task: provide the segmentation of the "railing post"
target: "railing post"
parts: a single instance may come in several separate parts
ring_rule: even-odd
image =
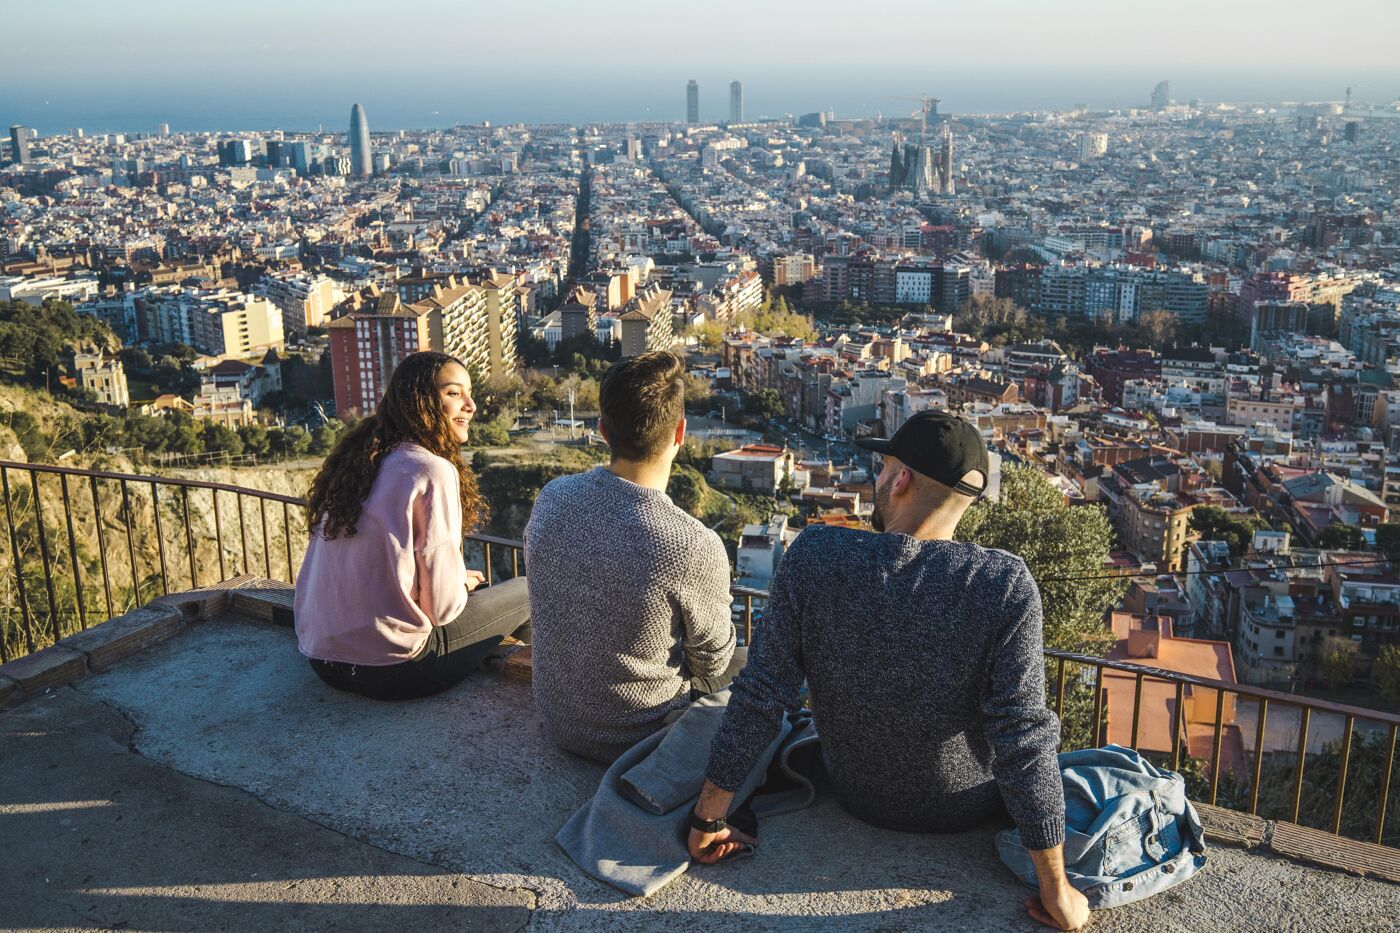
[[[60,627],[57,603],[53,582],[51,562],[50,558],[37,478],[38,472],[30,468],[30,473],[38,536],[44,573],[46,593],[48,597],[50,619],[53,638],[56,643],[62,637]]]
[[[1383,844],[1384,830],[1387,812],[1388,799],[1391,783],[1397,740],[1397,725],[1392,723],[1388,731],[1388,739],[1385,763],[1380,791],[1380,797],[1379,810],[1374,838],[1375,844]]]
[[[181,492],[185,533],[191,580],[191,589],[199,589],[197,575],[195,553],[192,535],[188,487],[181,486]]]
[[[96,476],[89,476],[90,482],[98,544],[98,549],[103,580],[103,586],[108,618],[114,618],[115,614],[111,590],[110,578],[106,551],[105,534],[98,491],[98,481]]]
[[[270,556],[271,546],[268,531],[266,511],[266,499],[258,495],[264,552],[265,577],[270,580],[272,579]]]
[[[67,480],[67,474],[60,474],[60,482],[64,508],[68,540],[70,548],[70,561],[74,577],[75,593],[80,625],[83,630],[87,628],[85,605],[76,538],[72,518],[72,507]]]
[[[1133,711],[1131,730],[1130,747],[1136,751],[1138,747],[1139,723],[1144,675],[1138,672],[1135,676],[1135,685]]]
[[[745,647],[752,645],[753,618],[753,598],[751,594],[745,594],[744,599],[745,608],[744,613]]]
[[[1171,771],[1180,771],[1180,763],[1181,741],[1184,719],[1184,682],[1178,681],[1176,685],[1175,700],[1173,715]]]
[[[1100,665],[1095,665],[1095,688],[1094,709],[1091,739],[1091,747],[1097,747],[1103,744],[1100,731],[1100,723],[1103,711],[1103,690],[1104,668]]]
[[[1065,683],[1065,659],[1062,657],[1057,659],[1057,675],[1056,706],[1055,711],[1057,719],[1063,719],[1063,714]]]
[[[133,514],[130,503],[129,489],[127,481],[123,479],[121,483],[124,518],[133,588],[133,607],[141,606],[141,593],[134,545]]]
[[[288,503],[284,501],[282,505],[284,524],[284,538],[287,572],[287,581],[290,585],[295,583],[290,525],[290,512]]]
[[[1253,765],[1249,808],[1248,812],[1252,815],[1257,814],[1257,809],[1261,778],[1262,760],[1264,753],[1264,745],[1268,708],[1268,698],[1260,698],[1258,702],[1258,710],[1256,730],[1255,757]]]
[[[157,482],[153,480],[150,483],[153,500],[153,508],[155,531],[157,542],[163,595],[168,595],[169,591],[167,562],[163,538],[163,529],[159,511],[158,488]]]
[[[33,621],[30,615],[16,530],[12,512],[11,500],[7,469],[0,466],[0,484],[3,490],[12,557],[15,570],[17,591],[19,598],[27,652],[32,653],[37,649],[33,632]]]
[[[1300,809],[1308,734],[1310,721],[1311,708],[1303,705],[1301,714],[1296,769],[1290,822],[1297,823]]]
[[[1340,835],[1344,799],[1352,742],[1352,736],[1355,720],[1353,715],[1347,715],[1345,721],[1345,732],[1339,771],[1334,808],[1332,834]]]
[[[242,567],[241,572],[245,574],[250,573],[246,532],[244,514],[244,509],[242,504],[243,494],[240,492],[236,494],[236,501],[238,512],[240,537],[242,556]]]
[[[512,578],[520,577],[520,557],[521,555],[520,548],[511,548],[512,568]]]
[[[1215,805],[1217,800],[1219,780],[1222,762],[1221,761],[1223,726],[1223,710],[1225,694],[1224,689],[1216,688],[1217,697],[1212,748],[1212,769],[1210,791],[1210,804]]]
[[[218,495],[219,490],[215,489],[211,491],[212,507],[214,516],[216,536],[216,546],[218,555],[220,582],[228,579],[225,563],[225,558],[222,537],[222,526]]]
[[[484,565],[484,586],[490,586],[492,581],[492,570],[493,566],[491,541],[483,541]]]

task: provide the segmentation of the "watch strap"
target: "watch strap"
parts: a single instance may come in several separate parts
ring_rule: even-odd
[[[691,810],[689,820],[691,828],[703,833],[712,834],[720,832],[728,827],[727,819],[722,817],[716,820],[705,820],[699,817],[693,809]]]

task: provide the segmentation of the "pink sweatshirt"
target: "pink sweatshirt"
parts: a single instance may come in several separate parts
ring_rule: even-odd
[[[453,621],[465,608],[467,597],[459,480],[453,464],[418,445],[407,443],[395,447],[383,460],[352,537],[342,534],[331,541],[313,533],[295,586],[295,624],[301,652],[312,658],[370,666],[392,665],[412,658],[426,642],[432,627]]]

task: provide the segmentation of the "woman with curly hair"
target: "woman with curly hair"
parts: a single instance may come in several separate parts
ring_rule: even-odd
[[[395,368],[378,411],[349,430],[337,443],[312,484],[307,512],[310,541],[296,585],[295,622],[300,647],[321,679],[335,687],[378,699],[413,699],[437,693],[462,681],[507,636],[528,623],[528,602],[524,577],[481,589],[482,573],[466,569],[462,552],[464,530],[474,527],[485,511],[475,477],[461,454],[475,409],[469,372],[456,358],[437,352],[416,352]]]

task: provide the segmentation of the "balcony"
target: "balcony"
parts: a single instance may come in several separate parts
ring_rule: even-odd
[[[999,863],[990,828],[940,837],[879,831],[848,816],[832,801],[764,823],[761,852],[752,860],[694,870],[649,899],[631,900],[587,878],[552,844],[553,835],[598,784],[602,768],[552,749],[532,719],[528,667],[512,663],[501,674],[481,673],[444,695],[408,704],[376,703],[326,689],[298,654],[289,623],[290,585],[267,578],[294,567],[296,531],[267,492],[159,480],[161,502],[178,516],[184,495],[237,496],[237,519],[226,510],[220,531],[231,539],[226,569],[180,561],[197,550],[170,514],[151,549],[163,555],[163,579],[143,592],[143,606],[97,625],[102,597],[88,601],[87,628],[62,607],[69,512],[42,516],[53,538],[26,558],[53,571],[28,591],[28,622],[37,646],[0,670],[0,761],[0,900],[8,926],[43,927],[392,929],[445,925],[506,929],[866,930],[887,929],[1032,930],[1019,905],[1026,892]],[[1400,913],[1400,871],[1400,852],[1285,822],[1202,805],[1215,845],[1206,871],[1168,894],[1094,916],[1093,930],[1381,929]],[[1100,659],[1052,655],[1052,695],[1086,677],[1102,688],[1105,674],[1173,683],[1179,711],[1182,691],[1208,690],[1215,683]],[[471,541],[470,558],[494,580],[522,570],[517,543],[480,536]],[[1237,687],[1271,721],[1302,698]],[[3,464],[0,473],[10,494],[38,480],[24,464]],[[742,625],[752,625],[757,591],[739,591]],[[1302,706],[1305,748],[1308,722],[1345,708]],[[71,484],[122,481],[69,470]],[[1157,714],[1156,705],[1134,703],[1131,724]],[[43,648],[43,627],[58,625],[62,644]],[[111,572],[129,540],[112,538]]]

